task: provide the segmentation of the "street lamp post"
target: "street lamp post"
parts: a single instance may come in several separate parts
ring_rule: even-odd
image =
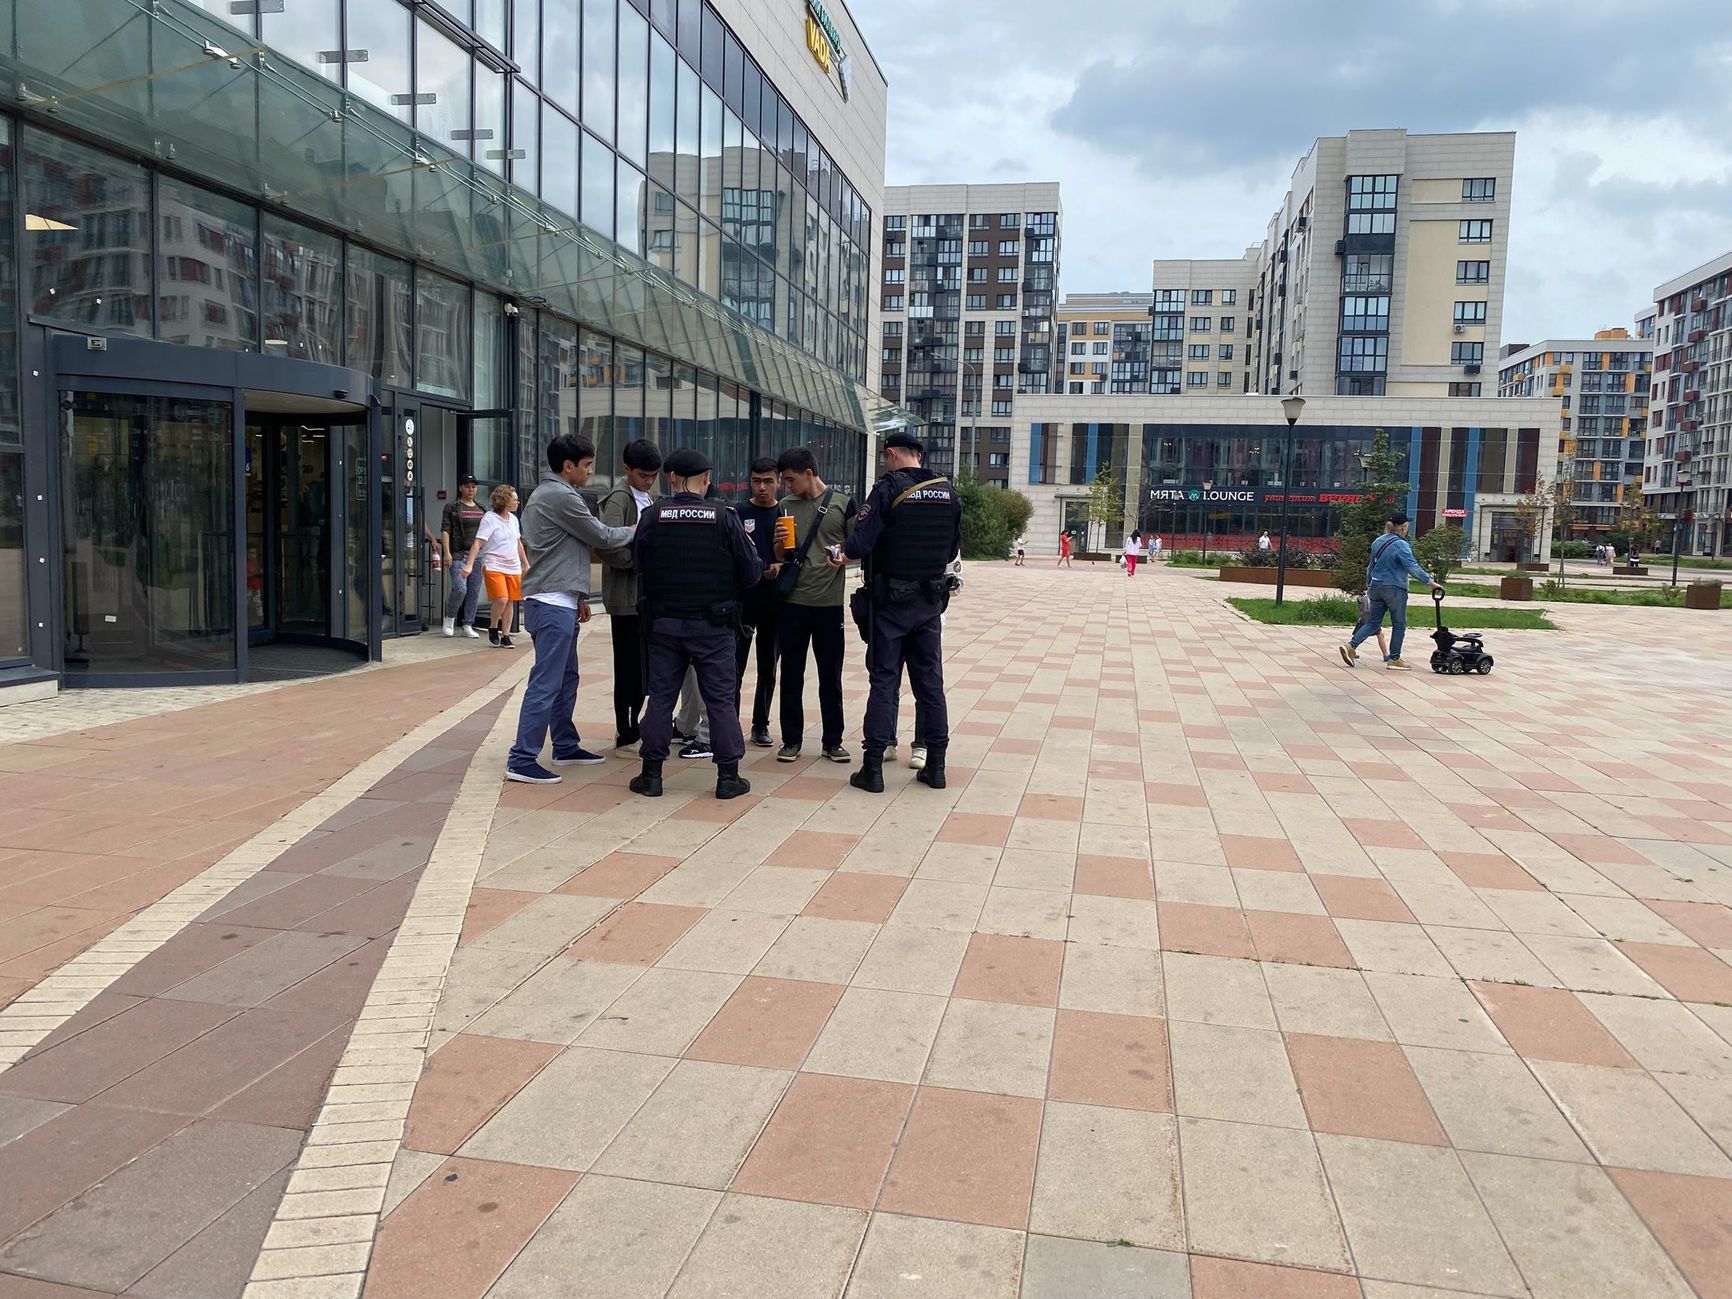
[[[1201,503],[1202,519],[1202,558],[1203,566],[1207,567],[1209,533],[1208,495],[1212,490],[1213,484],[1212,480],[1206,480],[1203,484],[1203,499]]]
[[[981,390],[977,389],[972,405],[969,427],[968,445],[965,449],[967,457],[971,457],[977,454],[978,414],[982,398]],[[984,388],[984,373],[982,363],[964,359],[962,363],[965,374],[968,367],[973,366],[977,378]],[[964,457],[959,457],[958,472],[962,470]],[[972,477],[979,477],[972,472],[973,468],[971,459],[968,464]]]
[[[1278,608],[1283,604],[1288,543],[1294,443],[1294,428],[1306,403],[1304,397],[1295,395],[1282,399],[1283,410],[1288,425],[1283,462],[1283,492],[1278,560],[1276,603]]]

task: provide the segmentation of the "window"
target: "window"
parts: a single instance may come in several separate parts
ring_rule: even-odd
[[[1231,333],[1235,331],[1235,324],[1236,318],[1231,316],[1224,316],[1219,318],[1218,323],[1219,332],[1226,333]]]
[[[1448,392],[1450,397],[1480,397],[1482,390],[1482,383],[1475,381],[1450,382]]]
[[[1018,251],[1018,245],[1017,241],[1011,240],[1000,241],[998,245],[998,254],[1001,256],[1008,256],[1013,257],[1017,255]]]
[[[883,326],[883,334],[884,338],[899,337],[903,334],[903,324],[899,321],[894,322],[885,322]]]
[[[1234,345],[1230,344],[1221,344],[1218,349],[1218,355],[1219,359],[1229,361],[1234,359]]]
[[[1016,358],[1014,347],[996,347],[994,353],[994,362],[1000,364],[1014,364]]]
[[[1478,364],[1483,361],[1484,349],[1484,342],[1453,342],[1451,352],[1452,364]]]
[[[982,267],[971,267],[968,272],[968,282],[972,284],[983,284],[987,281],[986,268]]]
[[[1093,322],[1093,333],[1098,336],[1103,336],[1110,335],[1112,331],[1111,322]]]
[[[1484,324],[1486,320],[1487,303],[1483,301],[1457,301],[1454,305],[1454,322],[1458,324]]]
[[[1001,310],[1011,310],[1015,309],[1017,299],[1015,294],[998,294],[996,301],[996,309]]]
[[[1068,373],[1073,376],[1085,375],[1087,372],[1086,362],[1072,362],[1069,366]]]
[[[1092,346],[1092,351],[1094,355],[1107,355],[1110,350],[1110,343],[1104,342],[1095,342]]]
[[[994,389],[1007,390],[1014,387],[1014,376],[1009,373],[994,373],[992,386]]]
[[[986,294],[969,294],[966,298],[965,306],[967,310],[979,311],[985,310]]]
[[[995,326],[995,335],[999,337],[1014,337],[1016,333],[1016,323],[1012,321],[996,321]]]
[[[1350,293],[1369,293],[1388,292],[1392,284],[1393,255],[1389,254],[1372,254],[1361,253],[1346,255],[1343,268],[1342,291]]]
[[[1194,332],[1210,332],[1212,328],[1212,319],[1208,317],[1191,317],[1189,323],[1190,330]]]
[[[886,284],[900,284],[904,283],[905,273],[903,269],[887,269],[884,273],[884,280]]]
[[[1471,178],[1462,180],[1462,202],[1489,202],[1495,200],[1496,178]]]
[[[989,218],[984,214],[971,214],[969,220],[969,226],[971,230],[978,229],[986,229],[988,226]]]
[[[968,243],[968,254],[971,258],[988,256],[989,243],[984,240],[973,240]]]
[[[887,232],[892,231],[907,231],[907,216],[886,216],[884,220],[884,228]]]
[[[1456,265],[1456,284],[1489,284],[1489,274],[1490,262],[1486,260],[1479,261],[1458,261]]]
[[[1203,360],[1209,359],[1211,352],[1210,344],[1191,344],[1188,348],[1188,359]]]
[[[1348,177],[1349,199],[1347,234],[1393,234],[1394,227],[1398,177],[1394,175],[1356,176]]]
[[[1017,267],[999,267],[997,273],[997,281],[1002,284],[1014,284],[1018,277]]]
[[[1186,378],[1187,386],[1191,388],[1207,388],[1207,373],[1200,371],[1188,371]]]
[[[1342,299],[1342,319],[1341,328],[1345,331],[1387,331],[1390,299],[1386,296],[1378,295],[1371,296],[1349,295]]]
[[[1492,238],[1492,220],[1463,220],[1459,222],[1458,243],[1490,243]]]
[[[1233,374],[1228,371],[1220,371],[1217,375],[1217,387],[1223,389],[1231,387],[1233,382]]]
[[[1013,230],[1019,227],[1021,220],[1020,213],[1011,212],[999,214],[999,228],[1004,229],[1009,229]]]
[[[1236,305],[1236,290],[1230,288],[1221,290],[1220,295],[1220,301],[1221,305]]]
[[[990,413],[995,416],[1010,416],[1013,412],[1013,399],[995,399],[991,402]]]
[[[1085,342],[1072,342],[1070,349],[1072,355],[1086,355],[1088,344]]]
[[[1084,391],[1084,384],[1081,382],[1071,382],[1068,386],[1068,390],[1071,395],[1081,395]]]
[[[1192,305],[1211,305],[1213,298],[1212,290],[1200,289],[1195,289],[1191,291],[1190,301]]]
[[[904,299],[902,294],[886,294],[883,299],[882,309],[886,311],[899,311],[904,309]]]
[[[1343,335],[1339,340],[1338,373],[1354,373],[1382,372],[1387,369],[1388,335],[1376,334],[1372,335]]]
[[[1182,290],[1158,290],[1155,294],[1155,305],[1157,311],[1182,311],[1184,306],[1184,294]]]

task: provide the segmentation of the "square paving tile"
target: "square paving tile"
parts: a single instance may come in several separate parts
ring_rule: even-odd
[[[907,880],[893,876],[839,872],[829,876],[805,906],[801,915],[882,924],[889,920],[907,885]]]
[[[1583,1064],[1630,1068],[1635,1062],[1617,1040],[1586,1008],[1575,994],[1566,990],[1474,982],[1469,985],[1505,1039],[1525,1058],[1566,1061]]]
[[[420,1151],[452,1154],[508,1101],[522,1090],[560,1051],[553,1045],[458,1033],[428,1058],[410,1108],[404,1144]]]
[[[1307,1121],[1280,1033],[1267,1030],[1172,1020],[1169,1027],[1176,1111],[1182,1115],[1304,1129]]]
[[[1040,1097],[1046,1094],[1055,1012],[1051,1009],[1001,1003],[953,999],[949,1002],[927,1063],[925,1082],[936,1087]]]
[[[1319,1271],[1201,1256],[1191,1258],[1193,1299],[1360,1299],[1360,1283],[1353,1278]],[[1441,1291],[1423,1295],[1415,1291],[1402,1299],[1445,1299]]]
[[[1055,941],[977,933],[971,939],[952,994],[956,997],[1048,1007],[1057,1005],[1065,945]]]
[[[1248,959],[1254,958],[1255,953],[1243,912],[1236,907],[1224,907],[1174,901],[1160,901],[1157,906],[1162,947],[1165,951]]]
[[[1612,1168],[1608,1173],[1673,1261],[1704,1299],[1725,1299],[1732,1294],[1732,1180]]]
[[[587,1169],[669,1075],[676,1061],[660,1056],[571,1047],[513,1094],[461,1147],[461,1153],[468,1157],[581,1171]]]
[[[599,923],[569,948],[568,955],[575,958],[613,961],[639,965],[653,965],[708,913],[704,909],[651,903],[631,902]]]
[[[781,1071],[687,1060],[680,1062],[591,1167],[599,1173],[717,1189],[727,1188],[787,1087],[791,1075]]]
[[[1031,1233],[1027,1239],[1021,1299],[1069,1299],[1086,1294],[1091,1299],[1191,1299],[1188,1262],[1184,1254],[1126,1246],[1121,1243],[1104,1243]]]
[[[734,1182],[734,1189],[742,1193],[870,1209],[876,1202],[914,1096],[914,1089],[907,1085],[807,1073],[796,1077]]]
[[[1606,1165],[1732,1179],[1732,1162],[1653,1078],[1637,1070],[1536,1060],[1530,1067],[1599,1160]]]
[[[1048,1234],[1168,1249],[1182,1248],[1184,1236],[1179,1199],[1177,1150],[1174,1119],[1167,1115],[1054,1101],[1046,1105],[1029,1227]]]
[[[1258,1261],[1345,1270],[1349,1265],[1345,1243],[1313,1137],[1308,1132],[1247,1124],[1185,1118],[1178,1123],[1185,1211],[1191,1249]]]
[[[1166,1027],[1162,1019],[1060,1009],[1056,1023],[1047,1095],[1054,1100],[1164,1112],[1173,1111]]]
[[[1039,1100],[925,1086],[918,1093],[879,1202],[881,1210],[1022,1230],[1026,1227],[1033,1188],[1043,1108]]]
[[[1401,1048],[1390,1042],[1288,1033],[1285,1041],[1311,1128],[1315,1131],[1439,1145],[1449,1144]]]
[[[784,1069],[798,1069],[836,1005],[844,989],[836,984],[751,977],[744,980],[685,1054],[692,1059]]]
[[[1021,1232],[949,1221],[881,1212],[874,1214],[846,1293],[846,1299],[899,1299],[909,1293],[910,1278],[918,1277],[919,1292],[924,1299],[1018,1299],[1024,1238]]]

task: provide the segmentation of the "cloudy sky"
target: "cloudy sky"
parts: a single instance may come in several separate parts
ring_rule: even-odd
[[[851,9],[890,80],[888,181],[893,184],[1059,180],[1064,204],[1061,288],[1072,292],[1148,288],[1153,257],[1233,257],[1258,240],[1312,139],[1353,128],[1402,127],[1418,132],[1516,129],[1518,136],[1504,339],[1529,341],[1627,324],[1657,284],[1732,249],[1732,4],[1727,0],[985,0],[851,0]]]

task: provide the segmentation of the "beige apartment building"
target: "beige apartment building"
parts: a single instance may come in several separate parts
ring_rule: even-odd
[[[1240,259],[1158,260],[1154,261],[1150,384],[1142,390],[1156,395],[1237,395],[1254,391],[1252,306],[1259,276],[1261,247],[1252,245]]]
[[[1053,392],[1079,396],[1148,392],[1153,294],[1125,291],[1104,293],[1066,294],[1058,305]]]
[[[1654,358],[1646,461],[1642,472],[1645,500],[1664,516],[1684,524],[1679,540],[1682,553],[1720,556],[1732,552],[1732,255],[1731,251],[1656,288],[1653,324]]]
[[[1641,497],[1654,343],[1621,327],[1598,331],[1591,339],[1553,339],[1530,345],[1515,343],[1504,348],[1499,364],[1498,396],[1505,397],[1550,397],[1560,401],[1556,478],[1570,483],[1573,514],[1570,531],[1575,538],[1596,538],[1618,524],[1627,504]]]

